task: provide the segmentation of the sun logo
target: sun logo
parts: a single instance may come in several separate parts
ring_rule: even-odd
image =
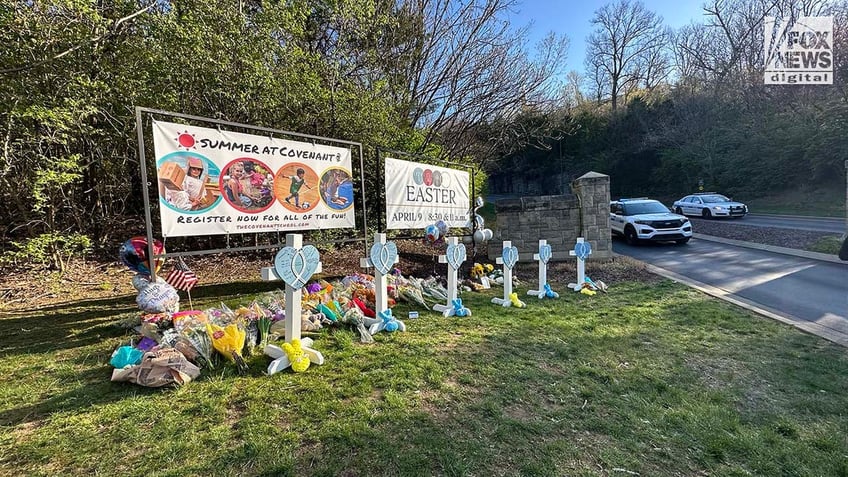
[[[195,134],[189,134],[187,130],[177,136],[175,139],[178,143],[180,147],[187,150],[192,149],[196,149],[196,145]]]

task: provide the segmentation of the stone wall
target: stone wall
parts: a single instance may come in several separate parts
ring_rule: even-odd
[[[609,221],[609,176],[590,172],[570,183],[573,194],[528,197],[501,200],[495,203],[497,218],[497,232],[488,245],[488,257],[493,261],[501,255],[503,241],[508,240],[519,249],[520,261],[532,261],[532,255],[538,251],[539,239],[546,239],[552,250],[552,260],[557,261],[570,259],[568,252],[573,249],[577,237],[581,236],[591,244],[593,252],[590,258],[607,258],[611,256],[611,239]]]

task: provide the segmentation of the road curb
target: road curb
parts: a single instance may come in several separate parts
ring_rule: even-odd
[[[693,233],[693,237],[698,239],[728,244],[743,247],[761,250],[804,258],[822,261],[844,265],[848,265],[848,262],[839,260],[838,256],[821,253],[767,245],[737,240],[697,233]]]
[[[802,331],[822,338],[844,347],[848,348],[848,334],[812,322],[806,321],[736,295],[720,288],[697,281],[671,271],[646,263],[646,270],[661,276],[686,285],[714,297],[741,307],[752,312],[794,327]]]

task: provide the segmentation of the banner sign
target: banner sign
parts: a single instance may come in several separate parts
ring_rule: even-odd
[[[423,228],[438,221],[443,221],[450,227],[469,227],[470,196],[469,191],[469,176],[468,172],[395,159],[386,157],[385,162],[385,181],[387,229],[412,229]]]
[[[351,154],[349,149],[170,123],[153,121],[153,134],[163,237],[168,237],[355,227],[354,195],[351,171]]]

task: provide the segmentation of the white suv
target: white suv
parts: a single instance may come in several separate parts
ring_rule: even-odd
[[[640,240],[661,241],[674,241],[679,244],[686,244],[692,236],[692,227],[689,219],[684,216],[672,213],[658,201],[644,198],[638,199],[622,199],[610,202],[610,220],[612,233],[622,235],[629,244],[637,244]]]

